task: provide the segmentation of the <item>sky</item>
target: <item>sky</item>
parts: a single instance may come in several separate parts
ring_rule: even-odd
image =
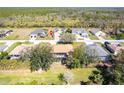
[[[123,7],[124,5],[124,0],[0,0],[0,7]]]

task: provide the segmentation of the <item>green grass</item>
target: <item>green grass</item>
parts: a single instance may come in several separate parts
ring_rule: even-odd
[[[98,38],[96,36],[89,32],[89,36],[91,40],[98,40]]]
[[[48,37],[41,38],[37,38],[37,40],[53,40],[53,37],[46,36]]]
[[[69,82],[71,83],[69,84],[80,84],[80,82],[81,80],[86,81],[88,80],[88,77],[95,68],[90,68],[74,69],[70,70],[61,65],[57,63],[57,65],[56,65],[46,72],[44,71],[40,73],[36,73],[36,72],[31,73],[30,71],[26,71],[24,70],[22,75],[22,72],[17,72],[19,71],[14,72],[10,73],[12,72],[0,72],[0,84],[6,84],[4,85],[11,84],[23,84],[27,85],[32,84],[45,84],[49,85],[53,83],[58,85],[63,84],[63,82],[59,80],[58,75],[61,73],[65,73],[67,71],[71,71],[69,72],[73,73],[73,80]]]
[[[17,42],[15,43],[8,48],[6,52],[10,53],[13,49],[22,44],[24,44],[29,45],[34,43],[31,42]]]
[[[105,39],[108,40],[116,40],[110,36],[106,36]]]
[[[15,43],[8,48],[6,52],[10,53],[13,49],[22,44],[20,43],[22,42],[17,42]]]
[[[81,42],[73,42],[72,44],[73,48],[75,48],[81,45],[85,45],[85,43]]]
[[[27,45],[34,44],[31,42],[25,41],[27,42],[21,42],[21,44],[26,44]]]
[[[0,45],[4,45],[6,43],[4,42],[0,42]]]
[[[123,46],[124,46],[124,42],[119,43]]]

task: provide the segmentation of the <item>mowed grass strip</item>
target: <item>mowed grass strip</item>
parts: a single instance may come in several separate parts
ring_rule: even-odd
[[[59,63],[55,63],[51,66],[50,70],[46,71],[39,72],[41,73],[35,72],[31,73],[29,69],[28,70],[20,71],[18,70],[17,72],[17,70],[12,72],[10,71],[6,71],[8,72],[3,71],[1,72],[0,70],[0,84],[6,84],[4,85],[11,84],[23,84],[27,85],[34,84],[40,84],[38,85],[42,84],[45,85],[45,84],[49,85],[51,84],[55,84],[59,85],[64,83],[63,82],[59,80],[58,75],[61,73],[67,73],[65,72],[70,71],[73,75],[73,80],[69,82],[71,83],[69,84],[80,84],[80,81],[87,81],[88,79],[88,77],[95,68],[86,68],[74,69],[70,70],[68,69],[64,66]]]
[[[21,42],[17,42],[15,43],[8,48],[6,52],[10,53],[13,49],[22,44]]]
[[[0,42],[0,46],[1,45],[7,44],[4,42]]]

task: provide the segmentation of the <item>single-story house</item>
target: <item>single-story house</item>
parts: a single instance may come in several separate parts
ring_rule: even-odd
[[[63,45],[65,44],[56,44],[58,45],[53,45],[53,52],[52,52],[55,58],[61,60],[66,60],[66,59],[69,54],[69,53],[73,52],[73,46],[69,44]],[[25,51],[33,46],[34,45],[27,45],[21,44],[23,45],[18,46],[13,50],[9,53],[10,57],[10,59],[18,59],[19,58],[22,51]]]
[[[88,45],[86,49],[86,53],[91,57],[96,58],[98,60],[100,60],[104,62],[108,62],[110,60],[110,56],[107,51],[106,51],[100,46],[96,44],[92,44]]]
[[[70,44],[56,44],[58,45],[53,45],[53,53],[55,58],[61,60],[66,60],[67,56],[68,56],[70,52],[71,54],[74,50],[73,51],[73,46]]]
[[[89,30],[90,32],[96,36],[102,36],[103,37],[107,35],[103,32],[102,32],[100,28],[93,28]]]
[[[37,39],[38,37],[42,37],[42,38],[47,36],[47,31],[43,29],[36,29],[36,30],[30,33],[30,39],[33,40]]]
[[[88,38],[88,34],[85,28],[72,28],[72,34],[76,35],[77,37],[84,38]]]
[[[108,43],[105,44],[106,47],[110,52],[115,54],[116,55],[121,49],[124,50],[124,46],[119,45],[121,44],[112,43],[114,44]]]
[[[0,52],[4,51],[7,47],[7,45],[3,45],[5,44],[1,45],[0,46]]]
[[[27,45],[23,44],[19,46],[18,46],[9,53],[10,57],[10,59],[18,59],[20,56],[21,52],[25,51],[30,48],[31,48],[32,45]]]
[[[61,33],[66,32],[67,28],[56,28],[58,27],[54,28],[54,32],[57,32],[61,34]]]
[[[13,30],[1,30],[0,33],[0,38],[3,38],[7,36],[13,32]]]

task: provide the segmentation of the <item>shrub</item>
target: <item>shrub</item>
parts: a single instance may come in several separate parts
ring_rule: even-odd
[[[34,80],[29,83],[31,85],[38,85],[38,81]]]
[[[29,68],[29,62],[22,62],[15,60],[10,60],[4,59],[6,60],[1,60],[0,65],[0,70],[8,70],[21,69],[25,69]]]

